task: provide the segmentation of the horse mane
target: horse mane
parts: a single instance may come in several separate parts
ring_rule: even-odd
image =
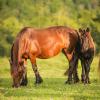
[[[22,52],[22,48],[24,48],[25,44],[23,41],[23,36],[25,40],[26,36],[24,34],[29,33],[31,28],[32,27],[24,27],[19,33],[17,36],[17,39],[15,40],[16,48],[17,52],[16,50],[16,57],[18,57],[17,62],[18,63],[22,62],[23,57],[22,59],[23,54],[22,56],[21,54]],[[28,34],[28,35],[29,35],[30,34]],[[23,52],[24,52],[24,51],[23,50]]]
[[[10,59],[11,57],[11,62],[16,65],[18,64],[19,58],[19,43],[20,39],[19,39],[23,33],[22,32],[18,32],[20,33],[18,34],[16,39],[13,43],[11,48]],[[18,57],[18,59],[15,58]]]

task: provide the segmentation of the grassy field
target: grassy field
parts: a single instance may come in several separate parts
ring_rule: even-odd
[[[82,84],[81,82],[76,84],[69,85],[64,83],[66,81],[67,77],[63,75],[65,71],[68,67],[68,62],[64,56],[64,55],[61,54],[55,57],[50,59],[44,60],[37,59],[37,63],[39,70],[40,73],[43,79],[43,83],[41,85],[35,86],[34,83],[35,80],[33,71],[32,70],[30,62],[28,61],[27,67],[28,73],[28,86],[26,87],[21,87],[17,89],[11,87],[12,82],[9,69],[10,68],[9,63],[7,58],[0,58],[0,100],[100,100],[100,81],[98,80],[97,73],[98,61],[98,57],[95,57],[91,67],[90,77],[91,79],[91,84],[87,85]],[[79,63],[78,72],[80,78],[81,75],[81,67]]]

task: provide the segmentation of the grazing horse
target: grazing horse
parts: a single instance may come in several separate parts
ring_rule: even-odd
[[[86,83],[90,83],[89,77],[90,67],[93,60],[94,55],[95,51],[95,47],[90,31],[88,27],[86,30],[79,29],[80,37],[80,43],[79,41],[80,45],[81,48],[80,49],[79,59],[80,57],[82,68],[82,72],[81,79],[82,77],[82,82],[86,84]]]
[[[35,73],[36,81],[35,83],[38,84],[42,82],[43,81],[39,73],[36,62],[36,58],[44,59],[48,59],[49,58],[57,55],[58,53],[63,52],[67,59],[68,59],[69,63],[69,69],[70,73],[68,75],[68,82],[72,81],[72,78],[73,70],[76,70],[76,67],[78,59],[78,55],[76,51],[76,47],[78,47],[79,41],[79,35],[77,31],[73,29],[63,26],[53,26],[55,27],[51,27],[43,29],[36,29],[29,27],[27,27],[21,30],[17,36],[12,46],[11,51],[11,57],[10,62],[11,70],[11,74],[13,81],[13,87],[18,87],[22,85],[27,85],[27,80],[26,63],[27,59],[30,59],[34,73]],[[77,73],[74,72],[77,78],[76,83],[78,80]]]

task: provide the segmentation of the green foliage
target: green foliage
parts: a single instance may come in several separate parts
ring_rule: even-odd
[[[80,27],[85,27],[85,29],[88,25],[91,29],[91,32],[95,42],[96,43],[97,51],[98,53],[100,50],[100,46],[99,48],[100,42],[100,7],[99,5],[100,1],[98,0],[0,0],[0,56],[9,56],[10,48],[13,41],[20,30],[24,27],[28,26],[37,28],[41,28],[50,26],[59,25],[63,25],[71,27],[78,29]]]

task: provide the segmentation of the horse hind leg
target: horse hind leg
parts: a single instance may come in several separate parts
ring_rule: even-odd
[[[78,61],[75,63],[77,63],[74,67],[72,75],[73,75],[73,79],[74,83],[78,83],[80,81],[78,75],[77,69],[78,65]],[[68,75],[69,71],[69,69],[65,71],[67,72],[64,73],[65,76]]]
[[[79,81],[78,72],[77,74],[78,62],[78,58],[75,63],[75,64],[73,72],[73,77],[74,83],[78,83]]]
[[[36,79],[35,84],[39,84],[43,82],[43,81],[39,73],[36,63],[36,58],[35,57],[31,57],[30,59],[32,64],[32,68],[35,74]]]
[[[79,79],[77,74],[77,70],[78,58],[76,54],[73,54],[72,58],[73,59],[69,60],[69,67],[68,80],[67,82],[69,83],[72,82],[72,74],[73,76],[74,83],[80,82],[79,81]]]
[[[67,53],[66,49],[64,49],[62,50],[63,54],[67,57],[65,58],[68,58],[69,63],[69,67],[68,71],[65,72],[65,74],[68,74],[68,79],[65,83],[71,84],[72,83],[72,79],[73,69],[74,68],[73,65],[74,64],[72,60],[72,54],[67,54]]]

